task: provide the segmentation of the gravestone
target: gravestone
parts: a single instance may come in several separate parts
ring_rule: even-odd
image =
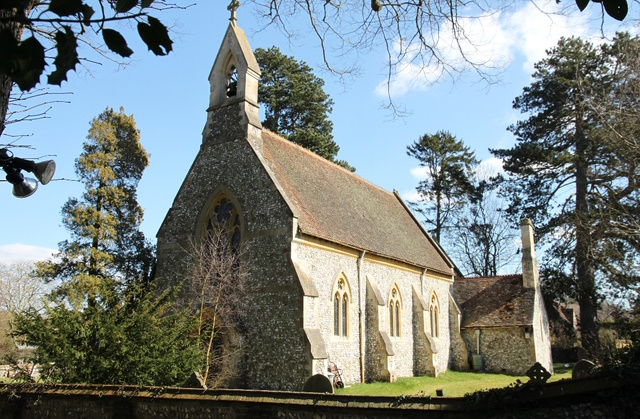
[[[538,361],[525,373],[530,378],[530,382],[534,384],[545,384],[547,380],[552,376]]]
[[[572,379],[577,379],[592,376],[596,366],[593,362],[585,359],[582,359],[576,363],[572,371]]]
[[[309,378],[305,383],[303,388],[303,392],[326,393],[332,393],[334,392],[332,384],[330,380],[325,376],[321,374],[316,374]]]

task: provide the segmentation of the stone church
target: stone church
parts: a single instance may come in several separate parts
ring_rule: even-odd
[[[191,240],[205,238],[209,224],[223,212],[233,219],[233,241],[242,248],[242,262],[248,273],[249,294],[242,357],[236,366],[236,379],[230,386],[261,389],[301,390],[305,381],[314,374],[326,374],[330,362],[340,366],[344,383],[391,381],[399,377],[426,375],[436,376],[448,369],[482,368],[486,370],[522,374],[537,360],[551,371],[551,362],[548,327],[537,279],[532,227],[526,220],[522,227],[524,239],[523,274],[491,278],[457,278],[455,265],[423,228],[396,192],[389,192],[261,127],[258,112],[258,85],[261,72],[244,33],[232,18],[209,76],[211,92],[201,147],[158,233],[158,278],[168,284],[185,278]]]

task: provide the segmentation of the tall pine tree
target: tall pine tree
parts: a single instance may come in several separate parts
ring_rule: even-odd
[[[435,135],[425,134],[407,148],[407,154],[417,159],[422,167],[426,168],[426,179],[420,182],[417,188],[421,201],[414,206],[425,218],[436,241],[440,242],[442,233],[449,225],[455,212],[474,197],[475,190],[470,178],[474,168],[478,163],[473,152],[452,134],[446,131],[438,131]]]
[[[535,67],[534,80],[514,102],[514,108],[530,115],[509,128],[516,136],[517,144],[509,149],[491,150],[495,155],[503,159],[505,170],[510,176],[503,186],[511,201],[509,212],[519,217],[531,217],[535,222],[539,235],[550,243],[549,260],[545,260],[545,276],[555,282],[555,288],[579,301],[582,346],[596,357],[600,347],[596,310],[603,290],[599,285],[619,283],[612,274],[611,267],[636,267],[622,275],[637,276],[638,258],[637,200],[638,194],[638,159],[628,159],[629,150],[608,140],[610,129],[593,106],[598,100],[595,90],[615,97],[619,78],[616,74],[616,66],[621,63],[611,54],[612,48],[607,45],[598,48],[577,38],[563,38]],[[611,222],[618,204],[636,206],[631,216],[637,221],[635,229],[626,219],[620,224],[635,231],[623,238]]]
[[[150,281],[150,268],[153,264],[153,253],[139,229],[143,214],[136,198],[137,185],[148,162],[148,155],[140,143],[140,136],[132,116],[107,109],[93,120],[81,155],[76,162],[76,172],[86,187],[82,197],[69,199],[62,209],[63,222],[71,234],[71,239],[61,243],[57,258],[40,264],[39,271],[46,279],[58,281],[58,285],[50,295],[44,312],[30,310],[16,317],[16,333],[35,346],[35,361],[42,366],[44,376],[56,381],[76,383],[175,385],[184,381],[200,364],[201,354],[195,341],[189,338],[195,327],[185,311],[175,310],[170,293],[156,294]]]
[[[277,47],[272,47],[267,50],[260,48],[255,49],[255,56],[262,72],[259,87],[259,101],[265,110],[265,118],[262,122],[264,127],[309,150],[352,171],[356,171],[345,160],[335,160],[340,148],[333,139],[332,131],[333,125],[329,117],[332,110],[333,101],[323,89],[324,81],[313,74],[313,70],[304,62],[300,62],[291,57],[281,53]]]

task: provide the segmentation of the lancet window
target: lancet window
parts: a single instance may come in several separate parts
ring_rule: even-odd
[[[391,291],[389,302],[389,312],[390,332],[390,336],[395,337],[401,337],[401,328],[402,306],[399,290],[395,284]]]
[[[434,338],[438,338],[440,334],[439,319],[439,305],[437,297],[434,291],[432,295],[429,306],[431,334]]]
[[[350,301],[348,285],[343,277],[339,277],[336,284],[333,296],[334,322],[334,336],[346,337],[348,336],[349,314],[349,301]]]

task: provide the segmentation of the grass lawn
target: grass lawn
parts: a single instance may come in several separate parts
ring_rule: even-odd
[[[431,377],[422,377],[400,378],[395,383],[382,383],[356,384],[344,389],[336,390],[336,394],[371,395],[390,396],[413,395],[436,396],[436,389],[442,389],[445,397],[459,397],[481,390],[506,387],[518,380],[525,383],[530,379],[525,376],[520,377],[496,374],[469,372],[448,371],[437,378]],[[554,364],[555,374],[550,378],[549,382],[557,381],[571,377],[572,363],[566,368],[561,364]]]

